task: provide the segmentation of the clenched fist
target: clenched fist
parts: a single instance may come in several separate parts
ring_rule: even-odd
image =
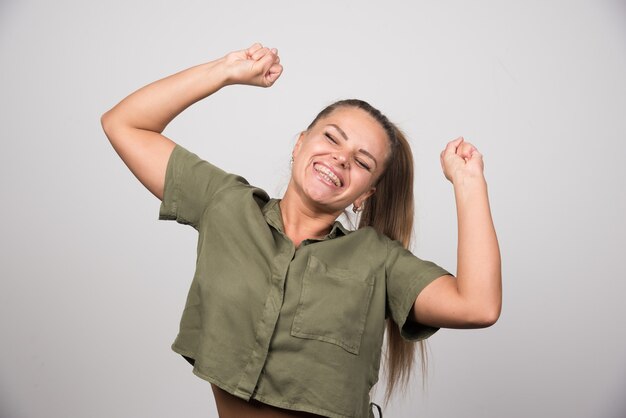
[[[476,177],[483,176],[484,165],[482,155],[472,143],[465,142],[463,137],[458,138],[449,142],[440,155],[441,164],[445,177],[454,184],[457,181],[461,180],[465,177]]]
[[[228,53],[223,59],[226,68],[228,84],[241,84],[265,87],[271,87],[280,76],[283,70],[276,47],[271,49],[263,46],[259,43],[255,43],[250,47],[246,49]]]

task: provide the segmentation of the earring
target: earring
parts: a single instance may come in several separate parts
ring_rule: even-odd
[[[293,154],[290,159],[290,164],[293,165],[294,159]]]
[[[356,214],[363,211],[363,205],[359,206],[361,207],[354,205],[356,204],[353,204],[353,208],[352,209],[355,214]]]

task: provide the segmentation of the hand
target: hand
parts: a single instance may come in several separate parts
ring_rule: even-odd
[[[482,155],[472,143],[464,142],[464,137],[460,137],[448,143],[445,149],[441,152],[440,157],[441,164],[445,177],[454,184],[458,180],[465,177],[474,177],[483,176],[484,165]]]
[[[229,84],[243,84],[264,87],[268,87],[272,86],[282,73],[283,69],[279,58],[277,49],[264,47],[260,43],[256,43],[244,50],[235,51],[228,54],[223,58],[227,69],[227,78]]]

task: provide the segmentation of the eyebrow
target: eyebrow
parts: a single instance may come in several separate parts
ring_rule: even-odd
[[[348,141],[349,139],[345,132],[337,125],[332,123],[327,125],[332,127],[336,129],[344,139],[344,140]],[[377,166],[378,164],[376,159],[372,154],[367,151],[363,149],[359,149],[359,153],[360,152],[372,159],[376,165]]]

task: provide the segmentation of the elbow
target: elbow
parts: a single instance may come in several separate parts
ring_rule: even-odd
[[[480,324],[481,329],[482,328],[486,328],[491,326],[495,324],[498,320],[500,316],[500,309],[495,309],[486,313],[485,313]]]
[[[101,126],[107,138],[111,144],[115,147],[120,136],[118,132],[121,125],[120,124],[118,119],[110,110],[101,115],[100,120]]]
[[[111,118],[110,111],[107,111],[101,115],[100,120],[101,125],[104,132],[107,133],[108,130],[110,130],[111,122]]]
[[[501,312],[501,304],[497,304],[499,305],[487,308],[483,308],[479,314],[475,319],[475,324],[474,324],[476,328],[486,328],[491,326],[495,324],[498,320],[500,316]]]
[[[471,314],[467,314],[465,328],[487,328],[495,324],[498,320],[500,316],[501,312],[501,302],[492,306],[482,306],[478,308],[472,309]]]

